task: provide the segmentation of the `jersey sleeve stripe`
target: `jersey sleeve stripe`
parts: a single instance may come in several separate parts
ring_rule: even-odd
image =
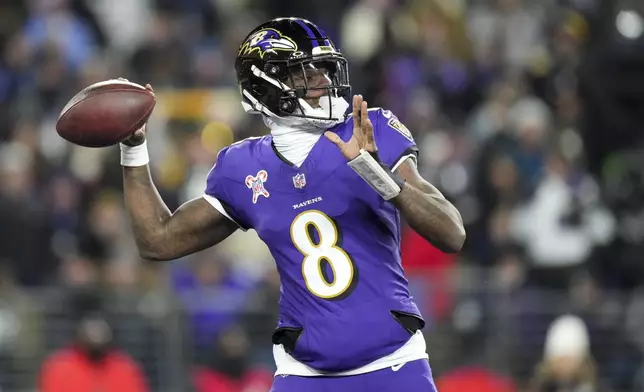
[[[402,153],[398,159],[394,160],[391,166],[390,170],[393,172],[407,159],[409,158],[413,159],[414,162],[417,166],[417,158],[418,152],[417,148],[413,147],[407,149]]]
[[[241,225],[239,222],[232,218],[230,214],[226,210],[223,204],[216,198],[207,194],[203,194],[202,197],[213,207],[223,215],[239,226],[242,231],[247,231],[247,228]]]

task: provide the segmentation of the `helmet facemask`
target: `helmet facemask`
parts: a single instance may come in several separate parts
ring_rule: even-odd
[[[286,60],[269,60],[265,62],[263,70],[253,63],[249,64],[251,73],[256,80],[241,84],[241,92],[245,99],[242,104],[248,113],[261,113],[269,117],[287,117],[298,123],[302,122],[298,118],[313,126],[323,128],[332,126],[344,120],[346,111],[349,106],[348,99],[350,90],[347,61],[343,56],[337,53],[309,56],[299,55],[295,53],[297,57]]]

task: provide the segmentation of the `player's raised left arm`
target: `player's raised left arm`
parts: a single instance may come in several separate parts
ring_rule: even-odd
[[[395,173],[406,181],[399,194],[390,200],[401,212],[406,221],[415,231],[444,252],[456,252],[460,251],[464,243],[466,235],[461,216],[456,207],[446,199],[438,189],[421,177],[413,160],[409,158],[400,164]]]
[[[415,231],[444,252],[459,252],[465,242],[465,232],[460,214],[456,208],[432,185],[421,177],[416,168],[415,162],[409,157],[399,165],[393,173],[388,166],[381,161],[374,137],[373,126],[368,115],[368,104],[358,95],[353,98],[353,112],[354,126],[352,138],[346,143],[335,133],[328,131],[324,135],[338,147],[348,161],[349,166],[386,200],[392,202],[401,212],[404,218]]]

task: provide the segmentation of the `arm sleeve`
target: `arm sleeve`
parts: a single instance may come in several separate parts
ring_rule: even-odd
[[[206,187],[203,198],[223,215],[237,224],[243,231],[247,231],[249,227],[245,222],[240,211],[236,210],[234,201],[229,195],[226,189],[225,165],[224,161],[228,149],[224,148],[220,152],[214,165],[207,176],[206,183]]]
[[[378,109],[375,114],[374,125],[374,136],[381,161],[387,165],[393,172],[397,169],[399,165],[407,159],[412,158],[417,164],[418,149],[411,133],[407,128],[391,111],[383,109]]]

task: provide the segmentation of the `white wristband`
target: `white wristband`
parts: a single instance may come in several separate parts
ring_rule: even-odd
[[[145,141],[141,144],[136,146],[128,146],[120,142],[121,160],[121,165],[127,167],[135,167],[144,166],[149,163],[149,156],[147,146],[147,141]]]
[[[348,165],[380,195],[385,200],[389,200],[397,196],[401,192],[402,188],[394,179],[389,171],[384,169],[378,161],[369,153],[361,148],[359,156],[348,162]]]

